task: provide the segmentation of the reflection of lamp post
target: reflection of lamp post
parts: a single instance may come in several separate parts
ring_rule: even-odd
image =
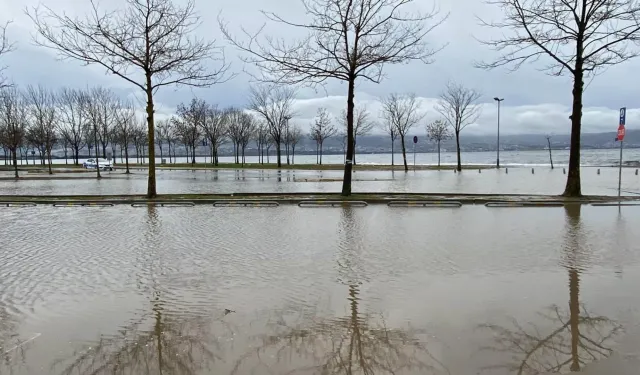
[[[505,99],[503,98],[494,97],[494,100],[497,101],[498,106],[497,125],[497,152],[496,167],[499,168],[500,166],[499,158],[500,142],[500,103]]]

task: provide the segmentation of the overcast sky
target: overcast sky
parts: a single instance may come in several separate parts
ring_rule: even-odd
[[[493,97],[498,96],[506,98],[501,107],[501,133],[541,133],[564,134],[570,131],[571,80],[567,77],[550,77],[529,65],[516,72],[501,69],[490,71],[473,68],[473,61],[488,60],[496,56],[494,52],[479,44],[473,36],[483,38],[494,32],[479,26],[474,16],[497,20],[500,16],[499,11],[477,0],[450,0],[438,4],[443,14],[449,12],[449,19],[428,37],[434,46],[449,44],[436,57],[435,63],[428,65],[417,63],[385,67],[385,78],[381,84],[361,83],[357,86],[356,105],[365,105],[377,117],[380,110],[379,98],[392,93],[414,93],[419,97],[422,110],[426,112],[425,122],[439,118],[433,107],[448,80],[453,80],[481,92],[482,114],[476,124],[464,130],[470,134],[493,134],[496,130],[497,109]],[[122,96],[138,96],[138,89],[123,80],[106,74],[101,67],[81,66],[78,62],[57,60],[55,52],[34,46],[32,42],[33,28],[30,20],[24,13],[24,9],[42,3],[57,11],[80,15],[87,10],[88,0],[0,0],[0,22],[11,21],[8,31],[9,38],[16,43],[16,50],[2,58],[1,64],[9,67],[4,73],[18,85],[41,84],[54,88],[65,86],[78,87],[101,85],[110,87]],[[304,16],[300,0],[196,0],[196,8],[202,18],[202,24],[197,32],[201,36],[214,39],[222,46],[234,72],[239,73],[234,79],[207,89],[164,88],[157,94],[158,112],[165,115],[170,114],[178,103],[189,101],[194,95],[221,106],[242,106],[246,104],[250,78],[242,72],[244,67],[237,57],[238,52],[224,42],[218,27],[217,17],[220,12],[233,32],[239,32],[240,25],[255,31],[265,20],[260,10],[272,11],[297,20]],[[590,82],[584,96],[583,128],[584,132],[616,131],[619,107],[627,106],[627,127],[633,129],[640,126],[640,106],[635,100],[640,97],[640,87],[636,78],[640,65],[640,58],[606,70]],[[346,84],[332,83],[323,92],[302,91],[295,105],[296,117],[292,120],[306,128],[319,107],[325,107],[337,117],[346,104]],[[297,31],[267,24],[267,33],[295,38]],[[416,5],[428,9],[434,4],[426,0],[419,0]],[[110,6],[123,0],[102,0]],[[423,124],[412,133],[425,132]]]

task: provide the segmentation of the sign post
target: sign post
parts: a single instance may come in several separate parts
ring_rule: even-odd
[[[622,107],[620,110],[619,125],[616,140],[620,142],[620,148],[619,171],[618,195],[619,198],[621,195],[621,180],[622,168],[623,146],[623,141],[626,131],[625,132],[626,112],[626,107]]]
[[[414,171],[415,169],[416,159],[416,155],[415,148],[418,141],[418,137],[416,136],[414,136],[413,139],[413,151]]]

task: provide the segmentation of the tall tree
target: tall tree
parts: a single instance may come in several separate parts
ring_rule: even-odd
[[[206,87],[226,79],[227,66],[221,51],[214,44],[190,36],[200,23],[194,8],[193,0],[189,0],[181,7],[174,4],[172,0],[126,0],[126,6],[114,11],[103,11],[92,1],[92,11],[84,18],[72,18],[42,5],[27,12],[35,24],[37,35],[35,39],[36,44],[55,50],[64,58],[76,59],[86,64],[93,64],[101,66],[111,73],[138,87],[145,93],[146,103],[149,161],[147,197],[156,197],[154,119],[154,94],[159,88],[169,85],[183,85],[195,87]],[[222,65],[212,72],[205,62],[212,59],[222,61]]]
[[[395,128],[397,134],[401,141],[402,152],[405,172],[408,172],[408,167],[406,155],[405,137],[408,131],[415,125],[421,121],[424,116],[420,111],[420,107],[414,94],[403,95],[391,94],[383,100],[383,110],[386,122],[392,124]]]
[[[245,149],[249,142],[255,130],[255,125],[253,117],[249,114],[238,108],[231,108],[227,110],[227,134],[234,146],[235,164],[244,164],[244,155]]]
[[[202,133],[209,144],[211,152],[212,164],[218,166],[218,159],[219,147],[223,144],[227,131],[227,119],[225,111],[215,106],[208,106],[202,127]]]
[[[130,174],[129,165],[129,148],[133,140],[136,122],[136,115],[133,103],[129,102],[127,103],[122,103],[119,105],[119,109],[116,114],[115,136],[117,141],[120,144],[121,150],[124,150],[125,158],[126,174]]]
[[[317,144],[317,150],[319,150],[319,158],[318,163],[322,166],[323,146],[324,142],[329,138],[334,136],[338,133],[336,127],[332,124],[332,120],[326,108],[319,108],[311,130],[311,138],[315,140]]]
[[[10,52],[14,49],[14,44],[9,41],[6,34],[6,30],[9,23],[7,21],[4,25],[0,25],[0,59],[4,55]],[[0,64],[0,89],[4,87],[9,85],[5,79],[2,74],[6,67]]]
[[[357,141],[358,136],[366,135],[369,134],[374,127],[376,123],[371,119],[366,107],[367,106],[363,106],[359,108],[354,108],[354,135],[353,139],[354,143],[353,150],[353,164],[356,165]],[[347,132],[348,126],[347,115],[346,110],[342,110],[341,114],[341,118],[343,125],[345,135]]]
[[[476,121],[480,114],[481,107],[476,105],[476,101],[480,98],[481,94],[473,89],[467,88],[460,84],[453,82],[448,82],[436,105],[436,109],[445,119],[453,131],[456,140],[457,160],[457,170],[462,171],[461,161],[460,140],[460,134],[463,129],[470,124]]]
[[[57,105],[55,96],[52,91],[41,86],[28,86],[25,93],[28,106],[28,113],[31,124],[31,132],[37,144],[40,145],[42,154],[47,160],[49,174],[53,174],[52,169],[52,149],[58,140],[57,136],[58,116],[56,109]]]
[[[441,146],[441,142],[450,138],[452,135],[446,122],[442,120],[437,120],[430,123],[426,126],[427,138],[431,141],[437,143],[438,161],[438,168],[441,164],[441,152],[440,154]]]
[[[269,20],[307,32],[307,36],[288,44],[278,38],[265,37],[262,41],[258,39],[259,35],[250,35],[250,40],[245,42],[233,37],[221,20],[221,27],[226,39],[239,49],[249,54],[244,60],[259,67],[262,74],[257,78],[264,81],[293,84],[304,83],[311,85],[324,84],[329,78],[347,82],[347,151],[342,190],[342,195],[351,195],[352,168],[354,141],[354,109],[355,85],[359,78],[377,83],[383,79],[383,67],[387,64],[405,63],[414,59],[429,63],[438,50],[427,47],[426,36],[445,19],[438,19],[435,11],[424,14],[411,12],[414,0],[302,0],[309,22],[305,23],[287,20],[274,13],[265,12]]]
[[[296,92],[294,88],[289,87],[277,84],[262,84],[252,87],[249,100],[249,109],[257,114],[267,125],[269,132],[271,138],[276,147],[278,168],[282,166],[281,155],[281,148],[286,132],[287,121],[293,116],[293,111],[292,107]]]
[[[58,105],[60,116],[60,128],[61,136],[65,139],[72,150],[75,165],[79,165],[79,151],[86,145],[85,141],[86,125],[87,121],[86,114],[86,107],[88,103],[86,92],[79,90],[63,88],[58,95]]]
[[[0,90],[0,142],[10,151],[14,168],[14,172],[15,178],[19,178],[17,159],[17,154],[18,150],[23,144],[25,138],[27,125],[27,106],[23,96],[17,88],[13,87],[5,87]]]
[[[640,0],[593,0],[571,1],[541,0],[492,0],[488,3],[498,6],[503,12],[503,22],[484,22],[488,27],[511,30],[505,33],[501,32],[499,38],[482,42],[500,52],[500,57],[490,62],[478,63],[480,67],[491,69],[507,65],[517,70],[524,62],[536,62],[543,56],[549,63],[542,68],[554,76],[568,75],[573,79],[572,94],[573,98],[571,120],[571,132],[569,168],[564,196],[581,196],[580,163],[580,144],[584,80],[611,66],[624,62],[637,56],[640,52],[637,47],[640,40]]]

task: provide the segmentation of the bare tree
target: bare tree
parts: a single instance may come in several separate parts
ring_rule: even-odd
[[[34,140],[41,148],[42,157],[46,157],[48,166],[49,174],[53,174],[52,169],[52,159],[51,152],[53,147],[57,141],[57,135],[58,115],[56,109],[56,99],[53,92],[41,86],[34,87],[28,86],[25,94],[28,107],[28,114],[31,122],[30,131]]]
[[[266,12],[267,18],[272,21],[306,31],[308,35],[292,43],[287,43],[279,39],[267,37],[260,41],[257,34],[248,34],[249,41],[243,42],[233,37],[227,27],[221,22],[221,27],[226,39],[239,49],[250,54],[244,60],[259,67],[262,73],[259,80],[292,84],[305,83],[312,85],[322,84],[331,78],[347,82],[347,153],[343,180],[342,195],[351,195],[352,166],[354,142],[354,108],[355,84],[359,77],[378,84],[382,79],[384,65],[419,60],[428,63],[438,50],[429,48],[426,43],[426,36],[445,19],[436,19],[437,14],[435,10],[427,14],[409,13],[413,0],[360,0],[346,1],[324,0],[302,0],[309,20],[308,24],[286,20],[274,13]]]
[[[315,140],[317,145],[317,150],[319,150],[319,155],[318,164],[322,165],[323,145],[326,140],[327,139],[336,135],[337,134],[337,130],[333,124],[332,126],[332,120],[326,108],[320,108],[317,110],[317,114],[311,129],[311,138]]]
[[[201,132],[207,113],[208,106],[204,100],[193,98],[188,105],[179,104],[177,108],[177,113],[180,118],[178,129],[184,144],[191,152],[191,164],[195,165],[195,155],[197,144],[201,138]]]
[[[551,141],[551,135],[546,135],[546,139],[548,144],[549,155],[550,161],[551,169],[555,169],[554,168],[552,157]]]
[[[92,144],[95,150],[96,166],[96,177],[101,179],[99,160],[100,153],[98,152],[102,144],[103,158],[106,157],[106,148],[110,131],[111,124],[113,120],[115,108],[114,105],[115,99],[111,92],[101,87],[97,87],[90,90],[87,94],[87,104],[84,108],[86,112],[85,116],[87,120],[88,127],[86,131],[87,141],[90,149]]]
[[[427,138],[431,141],[437,143],[438,161],[438,168],[441,164],[440,152],[441,148],[441,142],[448,139],[452,137],[452,134],[446,122],[442,120],[437,120],[428,124],[426,128]]]
[[[354,108],[354,134],[353,141],[354,139],[353,154],[353,164],[356,165],[357,141],[358,136],[365,135],[369,134],[375,125],[375,122],[370,118],[370,114],[367,110],[366,106],[363,106],[359,108]],[[343,125],[344,129],[343,130],[346,135],[348,128],[347,114],[346,110],[342,110],[341,114],[341,118]]]
[[[240,109],[234,108],[228,109],[226,114],[227,118],[227,135],[233,144],[234,148],[235,164],[244,164],[245,160],[244,155],[245,149],[249,142],[255,129],[254,117]]]
[[[10,52],[14,49],[14,44],[9,41],[6,35],[6,30],[9,23],[7,21],[4,25],[0,25],[0,57]],[[6,80],[2,75],[2,73],[7,67],[0,65],[0,89],[9,85]]]
[[[87,121],[85,108],[88,102],[86,95],[83,91],[65,88],[63,88],[59,94],[58,99],[60,118],[60,132],[63,138],[65,139],[72,150],[75,165],[79,165],[79,152],[86,145],[85,140],[86,126]]]
[[[488,3],[498,6],[504,13],[502,23],[482,22],[487,26],[511,31],[507,33],[500,33],[501,37],[495,40],[483,41],[483,43],[500,52],[501,56],[493,62],[478,63],[478,66],[489,69],[505,66],[517,69],[526,62],[536,62],[543,56],[550,63],[542,68],[552,75],[558,76],[567,74],[573,78],[572,94],[573,98],[571,121],[571,139],[568,176],[564,196],[581,196],[580,165],[580,141],[584,84],[584,80],[611,66],[624,62],[635,57],[640,53],[637,48],[631,48],[640,44],[640,3],[636,0],[593,0],[571,1],[537,0],[492,0]]]
[[[27,124],[27,107],[23,96],[17,88],[13,87],[5,87],[0,90],[0,142],[10,151],[14,168],[15,178],[19,178],[17,162],[17,154],[18,150],[23,144],[26,132]]]
[[[155,134],[154,138],[157,145],[160,151],[161,164],[164,159],[163,148],[164,143],[168,136],[170,129],[170,121],[166,119],[162,120],[159,120],[155,128]]]
[[[107,147],[111,141],[112,130],[114,126],[117,101],[112,91],[104,88],[97,88],[92,91],[92,95],[97,102],[96,107],[98,114],[97,132],[98,140],[102,149],[102,157],[106,159],[107,157]],[[98,156],[97,150],[98,146],[96,143],[96,156]]]
[[[214,105],[215,106],[208,106],[202,127],[202,134],[208,142],[210,146],[212,162],[213,165],[218,165],[218,151],[220,146],[224,141],[227,131],[227,118],[225,112]]]
[[[259,163],[264,164],[264,149],[268,146],[269,142],[269,130],[267,125],[263,121],[259,121],[257,126],[255,134],[255,140],[258,151],[258,159]]]
[[[291,148],[291,157],[292,155],[291,163],[295,165],[295,149],[298,144],[302,140],[303,136],[301,128],[297,125],[293,125],[290,130],[288,134],[288,143],[290,144]]]
[[[419,111],[420,107],[414,94],[402,95],[392,94],[383,100],[383,111],[386,121],[395,127],[397,134],[401,141],[402,152],[405,171],[408,171],[408,166],[406,156],[405,137],[407,133],[411,128],[422,120],[424,114]]]
[[[72,18],[62,13],[57,13],[45,6],[34,7],[28,14],[35,24],[37,33],[36,44],[55,50],[64,58],[75,59],[87,64],[96,64],[105,68],[108,72],[116,75],[141,89],[146,94],[146,104],[149,159],[149,171],[147,195],[150,199],[157,195],[155,173],[154,106],[153,95],[159,88],[169,85],[184,85],[196,87],[206,87],[226,79],[227,66],[221,51],[213,43],[189,37],[201,22],[195,12],[193,0],[188,0],[183,7],[175,6],[172,0],[126,0],[127,5],[117,11],[109,12],[101,10],[92,0],[92,11],[84,18]],[[222,60],[222,65],[212,73],[204,62],[211,59]]]
[[[453,131],[456,140],[457,160],[457,170],[461,172],[460,132],[468,125],[476,121],[480,114],[481,107],[474,103],[480,98],[481,94],[474,90],[463,86],[454,82],[448,82],[445,90],[441,95],[436,105],[436,109],[445,119]]]
[[[131,102],[119,105],[119,109],[116,113],[116,117],[115,136],[120,145],[121,151],[124,149],[126,170],[126,174],[130,174],[129,165],[129,155],[128,151],[130,146],[133,141],[133,137],[136,125],[136,118],[135,107]]]
[[[245,152],[246,148],[254,134],[256,129],[256,121],[252,115],[243,111],[240,118],[240,136],[239,143],[241,150],[242,165],[244,166],[245,160]]]
[[[270,136],[276,147],[278,168],[282,166],[281,157],[281,145],[284,140],[287,122],[287,119],[293,116],[292,106],[296,91],[290,87],[274,84],[264,84],[252,87],[249,100],[249,109],[257,114],[267,125]]]
[[[390,137],[391,143],[391,165],[394,166],[394,150],[395,142],[398,137],[398,133],[395,124],[391,122],[387,121],[386,120],[383,126],[383,129],[388,136]],[[384,110],[383,112],[383,118],[384,116]]]

